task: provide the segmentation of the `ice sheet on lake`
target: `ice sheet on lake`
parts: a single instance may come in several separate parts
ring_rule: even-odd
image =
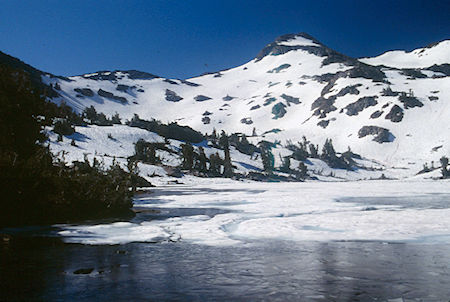
[[[218,245],[238,244],[249,239],[278,239],[300,241],[360,240],[440,242],[450,239],[450,181],[411,182],[401,181],[370,181],[364,182],[330,183],[232,183],[200,185],[189,187],[162,187],[153,189],[155,193],[139,201],[139,207],[174,209],[185,208],[218,208],[226,211],[211,216],[201,215],[179,217],[135,223],[127,222],[89,226],[61,226],[60,235],[64,236],[66,241],[88,244],[120,244],[139,241],[156,242],[167,240],[181,240],[199,244]],[[430,207],[425,206],[429,199]]]

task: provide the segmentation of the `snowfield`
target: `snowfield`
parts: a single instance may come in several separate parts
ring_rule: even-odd
[[[187,125],[203,133],[225,130],[228,134],[240,133],[250,136],[255,132],[257,136],[250,139],[253,144],[263,140],[285,144],[289,139],[295,143],[305,136],[314,144],[323,145],[326,139],[331,138],[336,150],[343,152],[350,146],[353,151],[388,168],[410,170],[401,177],[411,176],[421,170],[424,164],[438,163],[440,158],[450,154],[449,94],[450,80],[447,69],[450,62],[450,41],[444,41],[410,52],[392,51],[375,58],[354,59],[338,53],[306,34],[284,35],[266,46],[256,58],[238,67],[192,78],[187,80],[168,79],[136,71],[120,71],[100,72],[65,78],[60,78],[49,75],[42,76],[43,82],[55,88],[59,96],[50,100],[56,103],[64,102],[78,112],[82,112],[84,108],[92,106],[109,116],[119,113],[123,121],[131,119],[135,113],[142,119],[157,119],[164,123],[177,122],[181,125]],[[384,139],[376,141],[377,131],[386,131]],[[361,134],[362,127],[372,127],[375,132]],[[284,153],[281,149],[274,152],[276,160]],[[401,99],[401,95],[411,97],[405,101]],[[122,136],[129,132],[124,128],[116,128],[125,130]],[[350,176],[345,179],[362,179]]]
[[[154,188],[151,193],[136,199],[135,206],[140,209],[152,209],[168,215],[168,219],[161,219],[92,225],[59,225],[59,233],[66,242],[89,244],[123,244],[131,242],[147,242],[184,241],[197,244],[216,245],[226,245],[241,244],[253,240],[332,241],[348,241],[371,240],[387,242],[416,242],[427,243],[450,242],[450,181],[384,181],[332,183],[317,182],[297,183],[250,183],[215,180],[213,184],[210,178],[205,184],[199,183],[188,186],[170,186]],[[170,217],[170,213],[181,209],[189,210],[192,214]]]
[[[435,64],[448,64],[450,61],[450,53],[448,50],[450,46],[450,41],[446,40],[436,44],[423,48],[416,49],[410,52],[406,52],[402,50],[389,51],[379,56],[371,58],[361,58],[360,61],[372,65],[381,65],[398,68],[422,68],[429,67]]]

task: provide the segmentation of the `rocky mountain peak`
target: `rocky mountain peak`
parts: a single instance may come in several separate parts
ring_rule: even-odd
[[[145,72],[136,70],[116,70],[112,71],[99,71],[92,73],[84,74],[80,76],[87,79],[98,80],[108,80],[110,81],[120,79],[126,77],[130,79],[137,80],[148,80],[152,79],[159,78],[159,76]]]

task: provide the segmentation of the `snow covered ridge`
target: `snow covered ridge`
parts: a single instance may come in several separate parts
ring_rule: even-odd
[[[386,166],[419,171],[424,163],[439,162],[439,157],[450,155],[450,125],[447,121],[450,116],[449,96],[450,76],[449,41],[444,41],[428,48],[419,49],[410,53],[398,52],[390,58],[400,65],[379,61],[385,66],[378,66],[377,58],[359,60],[334,51],[306,33],[294,35],[283,35],[265,47],[256,58],[241,66],[185,80],[168,79],[137,71],[104,71],[86,75],[62,78],[45,75],[41,79],[59,95],[51,100],[57,103],[65,102],[78,112],[92,105],[98,111],[110,116],[118,112],[123,119],[131,119],[135,113],[145,120],[157,119],[165,123],[175,121],[182,125],[187,125],[203,133],[224,130],[229,133],[257,134],[259,138],[273,142],[300,141],[303,135],[316,144],[322,145],[327,138],[331,138],[337,150],[346,150],[348,146],[356,153],[378,161]],[[414,61],[416,56],[421,64],[401,65],[401,62]]]
[[[449,64],[450,60],[450,40],[444,40],[444,41],[430,45],[431,46],[416,49],[410,52],[408,52],[401,50],[388,51],[376,57],[370,58],[361,58],[360,61],[371,65],[382,65],[397,68],[426,68],[434,65]]]

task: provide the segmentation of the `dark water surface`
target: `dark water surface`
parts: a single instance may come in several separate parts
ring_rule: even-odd
[[[450,301],[450,240],[419,241],[401,243],[368,241],[331,242],[245,241],[239,245],[218,247],[190,244],[185,242],[133,243],[122,245],[87,245],[64,243],[57,235],[58,227],[28,228],[0,230],[0,301],[262,301],[388,301],[392,302],[409,301]],[[157,207],[166,201],[155,196],[151,201],[153,208],[144,207],[149,201],[136,201],[137,216],[130,221],[136,223],[152,220],[162,220],[173,217],[204,215],[212,217],[229,211],[217,208],[215,203],[208,204],[209,208],[167,208]],[[429,195],[415,198],[349,198],[336,201],[366,204],[373,209],[385,205],[394,205],[409,208],[449,208],[448,196]],[[203,190],[186,190],[186,192],[160,192],[159,195],[194,194]],[[91,224],[113,222],[92,220]]]
[[[161,300],[192,301],[218,300],[239,301],[267,300],[276,301],[450,301],[450,244],[433,244],[365,242],[291,242],[281,241],[249,242],[239,246],[225,247],[214,247],[182,243],[135,243],[111,246],[93,246],[63,243],[57,238],[33,237],[18,237],[14,236],[0,242],[0,301],[157,301]]]

